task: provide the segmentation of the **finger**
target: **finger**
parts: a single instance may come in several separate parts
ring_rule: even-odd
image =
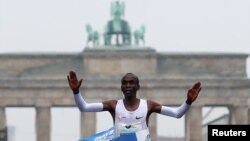
[[[201,84],[201,82],[200,81],[196,82],[193,86],[192,89],[194,89],[198,90],[200,88]]]
[[[67,76],[68,83],[70,83],[70,79],[68,75]]]
[[[69,73],[70,75],[70,77],[74,77],[75,76],[75,72],[71,70]]]
[[[202,88],[201,87],[198,89],[198,92],[199,94]]]
[[[75,72],[71,70],[69,73],[70,75],[70,79],[77,80],[77,77]]]
[[[81,84],[83,80],[84,79],[80,79],[79,83]]]
[[[82,83],[83,79],[80,79],[78,86],[79,89]]]

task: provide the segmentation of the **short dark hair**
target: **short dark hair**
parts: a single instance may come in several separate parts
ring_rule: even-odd
[[[139,80],[138,76],[134,75],[136,74],[131,73],[127,73],[122,77],[121,81],[123,81],[124,78],[128,75],[132,75],[135,79],[137,85],[139,85]]]

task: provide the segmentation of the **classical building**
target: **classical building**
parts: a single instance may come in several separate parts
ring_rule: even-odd
[[[74,70],[81,76],[85,78],[84,85],[81,90],[84,94],[85,99],[90,102],[98,102],[109,99],[117,99],[122,98],[120,87],[120,80],[123,75],[128,72],[133,72],[139,76],[141,83],[141,88],[138,95],[143,98],[152,99],[160,103],[168,105],[177,106],[181,104],[186,97],[187,89],[194,84],[198,80],[202,82],[202,91],[198,99],[185,116],[185,141],[202,141],[202,107],[207,106],[226,106],[229,110],[229,118],[230,124],[249,124],[249,110],[248,95],[250,86],[250,82],[246,73],[246,60],[249,54],[219,53],[169,53],[159,52],[149,47],[113,47],[85,48],[82,52],[71,54],[0,54],[0,129],[6,128],[6,116],[5,109],[8,107],[34,107],[36,111],[36,133],[37,137],[36,141],[50,141],[51,131],[51,108],[57,106],[63,107],[76,106],[66,80],[69,70]],[[96,123],[94,119],[96,118],[96,113],[81,113],[81,137],[95,133],[96,129]],[[156,117],[154,114],[150,119],[150,129],[153,140],[157,139],[156,124]]]

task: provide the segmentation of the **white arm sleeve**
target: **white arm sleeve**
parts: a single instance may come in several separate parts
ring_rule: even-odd
[[[173,107],[162,106],[161,109],[160,115],[161,114],[168,116],[179,118],[181,118],[189,109],[191,105],[190,105],[185,102],[183,104],[178,107],[177,108]]]
[[[101,103],[89,103],[85,102],[85,101],[81,95],[81,93],[77,93],[79,94],[74,94],[74,96],[75,102],[81,112],[96,112],[103,111],[103,104]]]

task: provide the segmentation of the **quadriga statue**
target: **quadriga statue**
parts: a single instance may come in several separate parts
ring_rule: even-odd
[[[113,18],[109,21],[105,27],[104,34],[104,44],[107,45],[111,45],[112,43],[112,38],[115,37],[116,46],[117,45],[130,45],[131,43],[131,30],[128,22],[121,18],[124,16],[124,12],[125,6],[124,2],[115,1],[117,2],[111,2],[111,15]],[[122,41],[119,40],[121,39]]]

